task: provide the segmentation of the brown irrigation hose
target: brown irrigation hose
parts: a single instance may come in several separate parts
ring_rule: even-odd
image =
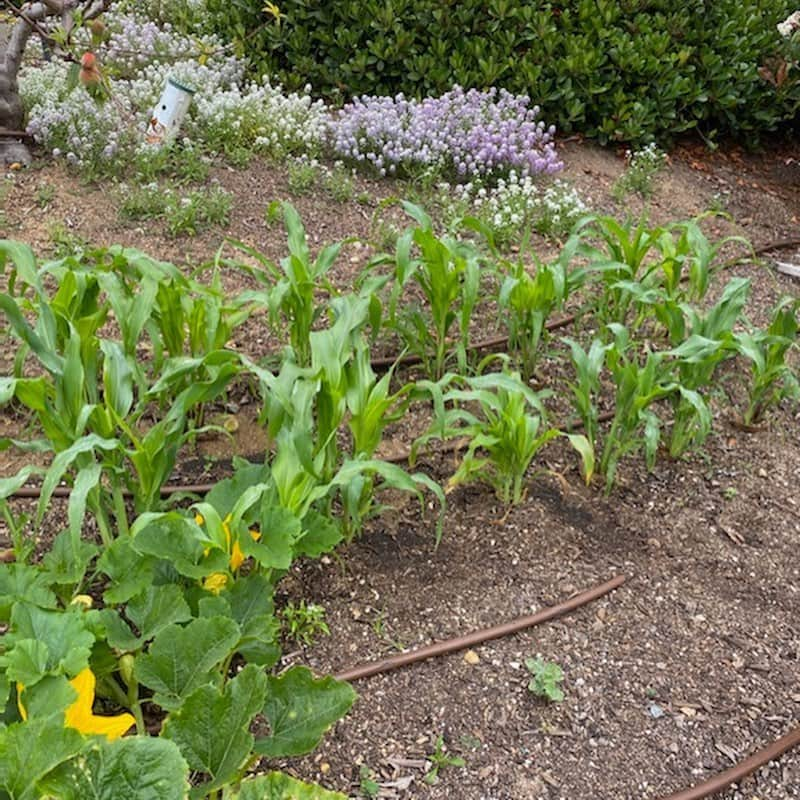
[[[763,765],[778,758],[789,750],[800,745],[800,725],[794,730],[727,770],[718,774],[705,782],[662,798],[660,800],[700,800],[711,796],[728,788],[730,784],[737,783]]]
[[[407,653],[400,654],[376,661],[364,663],[337,673],[334,677],[339,680],[352,681],[390,671],[410,664],[447,654],[509,635],[564,615],[616,589],[626,581],[625,576],[619,575],[608,581],[582,592],[563,602],[530,615],[524,616],[512,621],[432,644]]]

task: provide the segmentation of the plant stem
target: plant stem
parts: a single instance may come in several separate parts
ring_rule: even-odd
[[[127,536],[129,532],[129,527],[127,517],[127,513],[121,487],[116,477],[113,482],[113,497],[115,513],[119,534],[123,536]]]

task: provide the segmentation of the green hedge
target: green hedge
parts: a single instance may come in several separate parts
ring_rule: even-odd
[[[777,89],[758,74],[788,50],[775,26],[796,7],[796,0],[569,0],[558,2],[516,2],[508,0],[277,0],[283,17],[279,25],[266,23],[263,0],[206,0],[214,29],[237,40],[257,72],[277,74],[288,89],[311,83],[317,93],[330,99],[344,99],[357,94],[439,94],[458,83],[466,87],[500,86],[532,97],[562,132],[579,131],[606,141],[642,141],[655,137],[660,140],[696,126],[708,137],[731,134],[750,140],[792,118],[800,105],[800,70],[790,71],[790,79]]]

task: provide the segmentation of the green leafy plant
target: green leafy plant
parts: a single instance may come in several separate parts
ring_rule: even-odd
[[[287,186],[290,193],[294,196],[306,195],[312,191],[316,184],[321,183],[321,173],[318,162],[313,159],[308,159],[300,157],[290,160],[287,169]]]
[[[507,265],[507,274],[501,285],[498,301],[501,308],[506,311],[505,317],[509,331],[509,346],[519,352],[523,375],[529,378],[533,375],[540,352],[540,343],[547,332],[546,323],[554,312],[562,309],[571,294],[585,283],[586,273],[580,269],[569,269],[569,263],[577,240],[573,240],[562,250],[558,259],[549,265],[535,259],[535,272],[531,275],[521,257],[516,263],[502,263],[499,267],[501,273]]]
[[[375,780],[376,774],[369,766],[362,764],[359,769],[359,791],[362,796],[368,798],[375,798],[379,796],[380,788],[380,784]]]
[[[461,378],[448,374],[437,384],[425,382],[419,384],[419,389],[430,393],[434,402],[435,419],[429,431],[415,441],[411,459],[419,448],[433,438],[445,439],[462,436],[469,438],[467,449],[456,472],[449,481],[450,488],[477,478],[486,482],[494,488],[500,501],[517,505],[523,500],[524,479],[533,460],[548,442],[562,434],[559,430],[547,427],[543,401],[548,393],[535,392],[522,382],[517,373],[505,374],[492,373],[471,378]],[[569,440],[585,460],[584,469],[590,477],[593,469],[591,448],[581,435],[569,435]],[[452,383],[463,383],[464,389],[448,389]],[[480,409],[480,416],[467,409],[473,405]]]
[[[739,353],[751,362],[751,380],[748,393],[748,402],[742,418],[746,425],[756,424],[762,420],[767,410],[785,398],[797,399],[800,395],[800,385],[796,372],[787,360],[788,353],[796,344],[799,328],[797,314],[800,302],[786,297],[775,307],[770,323],[766,329],[739,333],[734,336],[735,346]]]
[[[311,646],[319,635],[330,635],[330,630],[325,620],[325,607],[302,600],[297,604],[290,600],[280,612],[281,619],[286,637],[304,646]]]
[[[65,571],[58,544],[39,565],[0,564],[0,621],[7,629],[0,658],[0,703],[9,710],[0,733],[0,788],[13,797],[85,797],[101,786],[112,796],[140,797],[219,798],[223,789],[227,796],[262,797],[270,786],[311,798],[339,797],[275,774],[251,782],[243,777],[259,758],[282,758],[306,753],[315,748],[324,732],[352,705],[355,695],[348,685],[329,678],[316,679],[305,667],[295,667],[276,677],[267,672],[280,657],[272,596],[275,578],[303,548],[296,545],[298,528],[262,501],[264,486],[240,491],[235,479],[220,483],[195,510],[195,518],[176,512],[141,515],[131,527],[131,534],[106,547],[90,572],[97,609],[89,595],[64,596]],[[147,714],[160,720],[160,735],[149,737],[143,705],[147,703]],[[250,729],[257,716],[269,723],[269,735],[256,737]],[[104,706],[124,713],[95,713],[95,695],[105,698]],[[35,747],[40,754],[33,763],[22,754]],[[253,559],[246,576],[239,571],[246,559]],[[97,557],[97,547],[85,554],[87,564]],[[246,664],[232,672],[234,655]],[[136,736],[118,738],[135,725]],[[261,531],[270,531],[262,543]]]
[[[254,268],[239,264],[235,265],[256,279],[267,292],[256,295],[267,300],[271,322],[276,325],[283,324],[288,328],[291,345],[297,361],[301,366],[310,366],[311,356],[310,338],[313,325],[324,310],[324,305],[317,302],[317,294],[322,292],[336,294],[326,276],[338,256],[342,243],[327,245],[314,260],[311,259],[305,229],[297,212],[291,204],[285,202],[282,207],[288,237],[289,255],[281,260],[279,266],[251,248],[241,243],[235,243],[238,248],[257,261],[259,268]]]
[[[626,155],[626,169],[613,185],[612,193],[617,201],[622,201],[628,194],[635,193],[648,200],[653,194],[655,177],[665,168],[667,158],[666,153],[659,149],[654,142],[645,147],[634,151],[627,150]]]
[[[645,6],[620,4],[617,0],[569,0],[556,7],[521,4],[489,4],[472,0],[445,8],[434,0],[423,0],[412,5],[394,0],[347,1],[319,9],[299,0],[283,2],[281,25],[265,25],[262,5],[252,0],[231,5],[221,0],[209,0],[207,7],[213,28],[253,56],[255,69],[296,90],[310,82],[316,90],[335,101],[364,94],[420,96],[443,93],[455,84],[479,88],[502,85],[511,92],[528,92],[559,127],[606,141],[661,142],[695,128],[709,139],[732,134],[749,142],[795,116],[800,93],[796,78],[780,64],[793,61],[788,42],[775,27],[795,9],[791,0],[765,4],[754,1],[719,0],[712,5],[696,0],[678,4],[658,0]],[[345,64],[339,54],[344,52],[354,54]]]
[[[563,702],[564,694],[559,684],[563,682],[564,677],[562,669],[555,662],[546,662],[541,657],[525,659],[525,665],[532,677],[528,685],[528,691],[551,702]]]
[[[458,331],[455,348],[459,369],[466,370],[470,320],[478,299],[480,276],[480,257],[474,246],[467,242],[448,237],[437,237],[433,230],[431,218],[417,206],[403,201],[403,209],[417,222],[417,227],[405,231],[398,241],[395,256],[395,282],[390,298],[387,324],[401,336],[408,350],[420,356],[432,377],[437,379],[443,375],[450,346],[450,331],[455,324]],[[428,302],[425,310],[414,304],[401,303],[402,292],[413,280]]]
[[[444,769],[452,767],[457,767],[462,768],[466,766],[465,760],[461,757],[448,754],[443,736],[438,736],[435,743],[434,752],[427,757],[431,765],[423,778],[424,782],[429,785],[433,785],[438,782],[440,772]]]

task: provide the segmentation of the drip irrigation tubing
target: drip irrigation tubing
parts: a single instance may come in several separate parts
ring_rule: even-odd
[[[605,595],[616,589],[624,583],[626,579],[624,575],[619,575],[603,583],[577,594],[563,602],[511,621],[425,646],[416,650],[375,661],[363,663],[335,674],[337,680],[353,681],[397,669],[401,667],[482,644],[491,640],[501,638],[564,615]]]
[[[778,758],[791,749],[800,745],[800,725],[792,731],[732,767],[693,787],[665,796],[659,800],[700,800],[714,795],[725,790],[732,784],[739,782],[762,766]]]

